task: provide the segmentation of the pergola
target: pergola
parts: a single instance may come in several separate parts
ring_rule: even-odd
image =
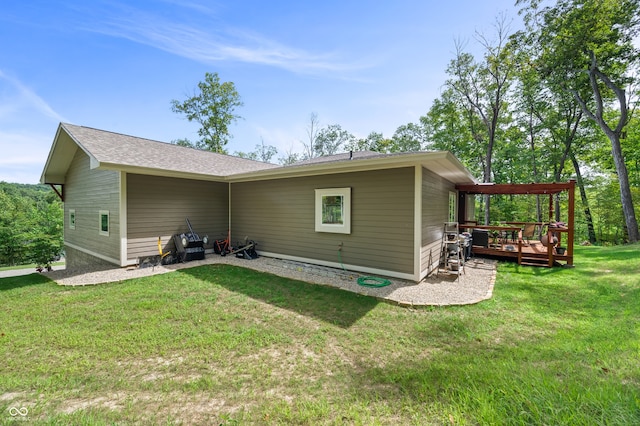
[[[486,183],[457,185],[456,188],[461,195],[473,195],[477,194],[488,195],[549,195],[549,204],[547,228],[547,241],[553,241],[554,236],[560,240],[562,234],[566,234],[567,245],[565,254],[557,253],[553,244],[548,244],[537,250],[534,245],[525,245],[520,234],[517,241],[517,252],[513,243],[512,250],[507,250],[503,247],[472,247],[477,254],[486,254],[504,257],[517,257],[519,264],[532,264],[546,259],[546,266],[552,267],[560,261],[564,261],[568,265],[573,265],[575,206],[575,181],[571,180],[565,183],[538,183],[516,184],[502,184]],[[568,195],[568,210],[566,227],[552,227],[553,223],[554,207],[553,196],[566,191]],[[500,227],[482,226],[476,226],[472,228],[487,229],[498,228]]]

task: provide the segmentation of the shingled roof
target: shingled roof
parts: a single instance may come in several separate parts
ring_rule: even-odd
[[[43,183],[61,183],[61,175],[65,174],[69,164],[70,143],[75,144],[90,157],[92,168],[119,170],[135,173],[204,178],[211,180],[221,179],[235,173],[245,173],[279,167],[277,165],[195,149],[128,135],[65,123],[61,123],[57,133],[42,176]]]
[[[383,154],[370,151],[350,152],[306,160],[287,166],[281,166],[237,157],[184,147],[162,142],[76,125],[60,123],[41,178],[41,183],[52,184],[64,184],[67,172],[78,148],[89,156],[91,169],[113,170],[131,173],[201,180],[235,182],[297,177],[312,175],[373,170],[420,165],[454,183],[467,184],[475,183],[473,176],[451,153],[444,151]]]

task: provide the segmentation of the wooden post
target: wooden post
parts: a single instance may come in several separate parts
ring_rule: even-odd
[[[570,186],[568,190],[568,218],[567,225],[568,229],[567,238],[567,265],[573,265],[573,251],[574,247],[575,219],[575,188],[576,180],[569,180]]]
[[[554,260],[553,257],[553,234],[552,234],[549,226],[553,218],[553,192],[549,196],[549,213],[548,217],[547,240],[548,267],[553,267]]]
[[[517,259],[518,265],[521,265],[522,261],[522,238],[518,238],[518,257]]]

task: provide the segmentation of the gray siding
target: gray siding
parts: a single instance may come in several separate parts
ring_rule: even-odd
[[[338,244],[343,243],[342,256],[343,263],[357,266],[413,274],[414,208],[414,167],[407,168],[252,182],[232,184],[231,193],[232,215],[232,243],[247,236],[258,243],[258,250],[285,255],[338,263]],[[351,234],[339,234],[315,232],[315,189],[351,187]]]
[[[455,191],[455,185],[423,167],[422,172],[422,222],[421,263],[421,276],[434,270],[438,266],[440,249],[442,235],[444,222],[448,220],[449,191]]]
[[[120,241],[119,237],[120,229],[119,206],[119,173],[114,171],[90,170],[90,158],[79,148],[75,154],[66,176],[64,188],[65,228],[65,242],[80,247],[93,253],[97,253],[116,261],[120,259]],[[99,235],[99,210],[108,210],[110,215],[109,236]],[[69,229],[69,209],[76,209],[76,222],[75,229]],[[71,268],[82,266],[71,264]]]
[[[228,183],[223,183],[131,174],[127,174],[127,229],[128,249],[127,258],[133,260],[139,257],[158,254],[157,239],[161,237],[164,251],[173,250],[174,246],[171,240],[173,234],[189,232],[185,219],[189,218],[194,231],[202,237],[207,234],[212,239],[225,236],[228,228]]]

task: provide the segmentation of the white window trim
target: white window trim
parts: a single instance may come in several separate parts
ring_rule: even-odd
[[[110,220],[110,215],[109,211],[105,210],[100,210],[99,213],[99,222],[98,224],[99,234],[105,236],[109,236]],[[105,231],[102,230],[102,217],[106,215],[107,217],[107,230]]]
[[[69,229],[76,229],[76,210],[74,209],[69,209]]]
[[[315,189],[315,232],[321,232],[351,234],[351,190],[350,186],[345,188],[337,188]],[[343,197],[343,224],[327,224],[322,222],[322,199],[327,196],[339,196]]]
[[[448,222],[457,222],[457,193],[453,191],[449,191],[448,212]]]

